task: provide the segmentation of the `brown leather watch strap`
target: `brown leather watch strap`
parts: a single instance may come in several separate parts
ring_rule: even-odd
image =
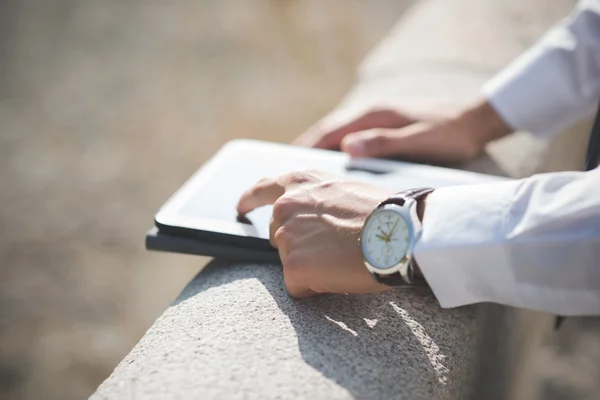
[[[411,264],[410,268],[411,274],[410,272],[410,283],[406,282],[402,276],[399,272],[387,275],[384,274],[372,273],[373,277],[379,282],[389,286],[398,287],[403,287],[401,286],[410,287],[426,286],[427,284],[426,280],[421,277],[415,277],[412,273],[414,269]]]
[[[399,272],[387,275],[375,273],[372,273],[373,277],[379,282],[387,285],[396,287],[401,286],[412,286],[412,284],[408,284],[404,279]]]
[[[423,197],[435,190],[432,188],[415,188],[417,189],[412,189],[395,194],[390,197],[379,204],[378,208],[388,204],[397,204],[401,206],[405,204],[404,203],[406,198],[410,198],[414,199],[418,201]]]

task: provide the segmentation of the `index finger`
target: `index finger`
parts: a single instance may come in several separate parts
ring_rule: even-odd
[[[327,125],[334,125],[334,129],[328,129],[318,125],[312,128],[306,133],[300,136],[294,143],[303,146],[321,148],[339,148],[341,144],[342,139],[349,134],[376,128],[399,128],[410,124],[414,121],[403,114],[390,109],[373,109],[357,117],[340,124],[339,121],[329,121]]]
[[[237,211],[240,215],[244,215],[257,208],[266,205],[272,204],[285,193],[285,187],[274,179],[263,179],[250,189],[243,194],[240,199],[237,206]]]

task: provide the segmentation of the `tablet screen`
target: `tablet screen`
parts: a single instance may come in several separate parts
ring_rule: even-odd
[[[399,191],[417,187],[437,187],[460,184],[477,183],[501,178],[491,176],[443,168],[380,160],[351,160],[344,154],[336,152],[299,148],[291,146],[253,141],[240,140],[231,142],[226,146],[185,184],[165,205],[156,217],[157,223],[172,226],[180,226],[192,229],[268,239],[272,206],[262,207],[248,214],[246,223],[238,222],[236,206],[241,194],[263,177],[274,177],[298,170],[317,169],[386,187]]]

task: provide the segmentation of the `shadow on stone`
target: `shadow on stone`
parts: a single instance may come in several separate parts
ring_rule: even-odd
[[[433,398],[460,397],[470,385],[474,337],[475,314],[474,307],[442,311],[429,290],[399,289],[375,295],[326,295],[300,300],[290,298],[285,290],[282,273],[279,266],[234,264],[215,260],[189,284],[172,306],[176,306],[207,290],[239,280],[256,279],[264,286],[284,315],[288,318],[296,334],[300,353],[305,362],[320,373],[344,388],[356,398],[388,398],[410,393],[411,398]]]

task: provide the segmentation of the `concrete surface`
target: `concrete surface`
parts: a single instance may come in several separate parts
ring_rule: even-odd
[[[350,296],[346,295],[323,296],[305,300],[295,300],[286,295],[280,266],[249,265],[214,262],[193,280],[95,394],[91,399],[159,399],[166,398],[249,399],[387,399],[394,398],[427,399],[454,399],[466,397],[473,366],[476,310],[470,307],[442,312],[429,290],[398,289],[381,295]]]
[[[471,388],[475,399],[515,398],[522,399],[594,398],[600,393],[598,319],[569,319],[559,334],[550,329],[554,316],[495,306],[471,307],[455,310],[440,310],[431,297],[398,291],[374,296],[329,296],[295,302],[285,295],[279,270],[270,266],[217,264],[197,276],[98,390],[92,398],[119,398],[179,396],[185,398],[468,398]],[[535,40],[552,22],[569,12],[573,1],[496,2],[454,1],[421,1],[362,66],[356,86],[322,123],[343,119],[373,105],[391,103],[406,107],[454,106],[475,96],[481,83]],[[466,168],[520,177],[543,170],[578,169],[586,135],[585,122],[551,143],[539,143],[522,133],[490,146],[489,157],[480,158]]]

